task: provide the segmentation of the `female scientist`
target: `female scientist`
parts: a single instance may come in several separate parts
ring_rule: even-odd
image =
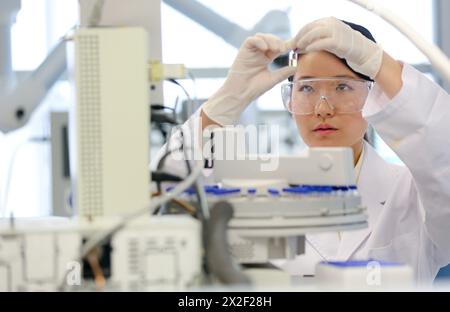
[[[199,118],[203,129],[212,124],[225,125],[235,124],[248,104],[280,82],[293,75],[293,81],[284,87],[286,107],[294,118],[304,142],[310,147],[327,146],[347,146],[353,149],[358,188],[364,205],[368,210],[368,228],[356,231],[307,235],[305,254],[279,265],[293,275],[312,275],[317,262],[325,260],[374,259],[406,263],[413,267],[418,283],[431,283],[439,269],[450,262],[450,137],[449,133],[450,111],[450,95],[408,64],[396,61],[380,48],[365,28],[330,17],[318,20],[307,25],[292,39],[286,42],[270,34],[258,34],[247,39],[241,47],[224,84],[184,126],[190,128],[199,127]],[[386,143],[391,147],[407,167],[388,164],[363,139],[369,122]],[[299,54],[297,68],[289,67],[272,72],[267,67],[277,56],[293,50]]]

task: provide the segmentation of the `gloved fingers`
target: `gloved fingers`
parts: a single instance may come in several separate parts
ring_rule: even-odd
[[[315,29],[321,28],[325,28],[329,27],[330,21],[329,21],[332,17],[328,18],[322,18],[309,23],[302,27],[295,37],[290,40],[288,40],[287,44],[291,50],[295,50],[297,48],[297,44],[304,36],[310,32]]]
[[[327,51],[334,54],[337,52],[335,48],[336,47],[335,40],[332,38],[326,38],[318,40],[308,45],[303,51],[306,53],[318,51]]]
[[[251,36],[246,39],[243,46],[247,49],[251,51],[267,51],[269,48],[269,46],[266,41],[259,37],[255,36]]]
[[[316,28],[321,24],[322,24],[321,20],[317,20],[312,22],[311,22],[302,27],[300,30],[292,40],[291,45],[292,43],[291,48],[294,49],[295,49],[298,41],[307,34],[307,33]]]
[[[295,74],[296,70],[296,67],[290,66],[286,67],[284,67],[280,69],[276,70],[271,73],[272,79],[272,85],[273,85],[277,84],[291,76]]]
[[[305,51],[309,51],[308,47],[318,41],[321,41],[328,38],[332,39],[333,34],[333,30],[327,27],[319,26],[320,27],[313,28],[297,41],[296,46],[297,51],[301,53]]]
[[[271,34],[267,34],[257,33],[255,36],[259,37],[267,43],[269,47],[269,50],[273,52],[282,52],[287,49],[286,48],[284,43],[280,38],[276,36]]]

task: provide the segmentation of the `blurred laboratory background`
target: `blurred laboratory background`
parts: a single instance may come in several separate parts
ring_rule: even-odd
[[[231,0],[199,0],[195,1],[173,0],[161,0],[161,11],[149,14],[149,18],[160,17],[161,23],[160,50],[163,64],[183,64],[187,70],[186,78],[175,81],[164,81],[160,96],[161,104],[174,110],[178,120],[183,121],[203,103],[223,82],[240,45],[245,37],[257,32],[273,33],[285,39],[290,38],[305,24],[321,17],[331,16],[367,26],[381,46],[395,58],[411,64],[437,82],[441,83],[426,57],[397,30],[377,16],[345,0],[267,0],[253,1]],[[56,134],[52,136],[52,129],[63,128],[67,126],[67,114],[71,101],[71,89],[67,74],[63,74],[53,86],[25,126],[8,133],[0,132],[0,202],[7,217],[13,211],[15,217],[33,217],[54,215],[53,206],[55,185],[64,190],[64,183],[70,183],[68,168],[55,172],[55,157],[60,157],[64,163],[64,153],[52,154],[52,140],[57,139]],[[10,37],[12,50],[8,52],[0,42],[0,54],[3,60],[11,53],[13,73],[17,83],[38,67],[61,39],[70,33],[74,26],[79,24],[80,0],[22,0],[20,9],[15,16],[6,15],[5,0],[0,6],[0,31],[9,32],[9,25],[13,19]],[[436,44],[450,57],[450,19],[444,13],[450,11],[450,2],[443,0],[378,0],[380,4],[396,12],[427,40]],[[247,109],[242,118],[242,123],[267,124],[279,124],[281,131],[280,152],[284,154],[295,154],[304,147],[294,122],[283,106],[280,94],[280,87],[276,86]],[[370,132],[371,142],[385,159],[398,165],[402,163],[376,133]],[[151,157],[162,146],[170,130],[160,125],[151,131]],[[195,11],[188,3],[198,4]],[[450,86],[444,86],[449,92]]]

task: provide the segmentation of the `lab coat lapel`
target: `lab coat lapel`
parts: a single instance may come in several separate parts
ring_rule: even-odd
[[[369,236],[376,221],[384,206],[391,187],[391,181],[394,179],[389,179],[389,164],[385,162],[369,144],[365,143],[365,152],[359,179],[357,186],[362,199],[363,206],[367,208],[368,217],[368,227],[360,230],[343,232],[337,255],[337,260],[343,261],[347,261],[364,242]]]

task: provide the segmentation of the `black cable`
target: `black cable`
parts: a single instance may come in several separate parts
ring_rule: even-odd
[[[167,148],[169,147],[169,143],[167,142],[168,136],[168,131],[164,128],[163,124],[165,123],[173,125],[178,125],[175,115],[175,109],[170,107],[159,104],[151,104],[151,122],[156,124],[156,126],[161,133],[164,139],[167,143]],[[173,151],[169,151],[167,150],[163,156],[159,160],[157,166],[157,171],[161,171],[162,168],[166,159]],[[152,181],[156,181],[157,190],[160,194],[162,191],[161,184],[162,180],[156,180],[152,179]],[[166,109],[172,110],[174,116],[169,116],[163,112],[158,112]],[[159,212],[160,206],[154,211]]]
[[[152,171],[151,174],[151,181],[152,181],[156,182],[157,186],[157,191],[158,193],[162,193],[161,183],[164,182],[181,182],[183,179],[181,177],[174,175],[158,170],[156,171]],[[157,215],[160,211],[160,207],[157,207],[153,213],[153,215]]]
[[[163,141],[166,142],[168,138],[168,131],[167,131],[162,123],[158,123],[156,126],[156,127],[160,132],[163,138]]]
[[[173,109],[169,107],[166,107],[159,105],[158,104],[156,109],[155,107],[156,105],[152,105],[151,108],[151,112],[150,119],[152,123],[160,124],[162,123],[166,123],[170,124],[175,125],[179,124],[177,120],[176,119],[175,114]],[[164,109],[170,109],[172,110],[172,114],[170,115],[164,112]],[[159,108],[163,107],[163,109]]]
[[[172,78],[166,80],[180,87],[187,98],[192,107],[194,106],[194,102],[189,94],[185,88],[176,80]]]
[[[152,181],[159,182],[181,182],[183,179],[181,177],[164,172],[160,171],[152,171],[151,175],[152,179]]]
[[[151,109],[158,110],[170,109],[170,110],[174,111],[175,109],[171,107],[158,104],[152,104],[151,107]]]
[[[173,108],[159,104],[153,104],[149,107],[151,108],[150,118],[150,122],[155,125],[162,135],[164,141],[167,141],[168,135],[168,130],[164,127],[167,125],[177,125],[180,123],[177,121],[175,108]],[[170,115],[163,110],[171,110],[172,112]]]

